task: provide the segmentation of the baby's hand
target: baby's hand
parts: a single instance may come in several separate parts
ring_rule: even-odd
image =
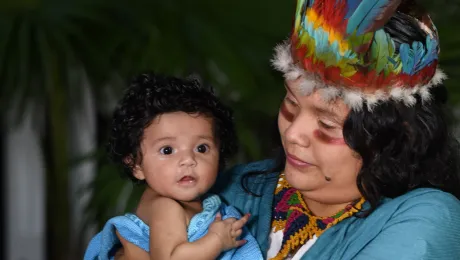
[[[242,233],[242,228],[247,222],[250,216],[249,214],[244,215],[241,219],[238,220],[234,218],[230,218],[222,220],[219,212],[216,216],[215,220],[210,226],[208,234],[217,236],[220,240],[222,245],[222,250],[225,251],[232,248],[238,247],[246,243],[246,240],[237,240]]]

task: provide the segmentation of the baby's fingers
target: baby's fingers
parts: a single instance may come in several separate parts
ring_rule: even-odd
[[[242,229],[239,229],[232,232],[232,237],[236,238],[240,237],[242,233]]]
[[[249,212],[248,214],[246,214],[240,219],[236,221],[232,224],[232,228],[235,230],[241,229],[248,221],[250,216]]]
[[[217,212],[216,217],[215,215],[215,220],[213,221],[221,221],[222,220],[222,216],[220,212]]]
[[[239,247],[243,245],[248,241],[246,240],[242,239],[244,240],[240,240],[236,241],[236,247]]]

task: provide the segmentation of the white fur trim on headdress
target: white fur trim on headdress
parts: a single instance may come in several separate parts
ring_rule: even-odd
[[[325,101],[330,101],[335,99],[341,95],[341,91],[337,88],[330,86],[331,87],[326,87],[319,90],[322,97]]]
[[[274,67],[278,70],[282,72],[286,75],[289,72],[294,69],[293,66],[294,63],[291,54],[289,41],[287,40],[282,43],[276,46],[275,49],[275,56],[272,60],[272,63]]]
[[[321,95],[325,101],[329,101],[335,98],[342,98],[345,103],[353,110],[361,110],[364,102],[370,112],[377,104],[390,100],[402,102],[407,106],[413,106],[417,101],[416,96],[419,95],[422,102],[431,101],[431,95],[429,89],[441,84],[448,77],[441,69],[437,69],[432,79],[425,85],[408,88],[401,86],[393,86],[389,92],[378,90],[373,93],[365,93],[345,87],[337,86],[327,86],[315,75],[306,71],[294,62],[291,54],[289,41],[285,41],[275,47],[275,55],[272,61],[273,67],[283,73],[286,80],[294,80],[303,75],[304,79],[299,85],[300,90],[302,94],[307,95],[311,94],[315,89],[319,89]]]

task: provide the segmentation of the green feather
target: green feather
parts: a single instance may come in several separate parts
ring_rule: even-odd
[[[374,32],[369,32],[361,35],[356,35],[356,33],[354,33],[347,38],[347,40],[349,44],[349,48],[355,52],[357,53],[366,52],[367,52],[367,48],[362,48],[366,46],[373,40]]]
[[[371,46],[371,55],[370,59],[374,61],[373,64],[374,69],[378,75],[384,68],[385,68],[388,61],[389,53],[389,48],[388,43],[386,40],[386,35],[384,31],[382,30],[377,30],[374,35],[374,39]]]
[[[399,65],[399,57],[395,57],[395,48],[394,43],[389,35],[382,29],[375,31],[374,39],[371,46],[371,55],[370,60],[373,61],[373,66],[377,74],[383,71],[386,77],[390,72],[394,71]]]

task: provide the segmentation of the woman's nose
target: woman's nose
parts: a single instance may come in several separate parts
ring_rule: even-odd
[[[297,116],[285,130],[284,134],[285,138],[288,143],[298,145],[304,147],[306,147],[310,145],[310,140],[308,136],[308,122],[305,118]]]

